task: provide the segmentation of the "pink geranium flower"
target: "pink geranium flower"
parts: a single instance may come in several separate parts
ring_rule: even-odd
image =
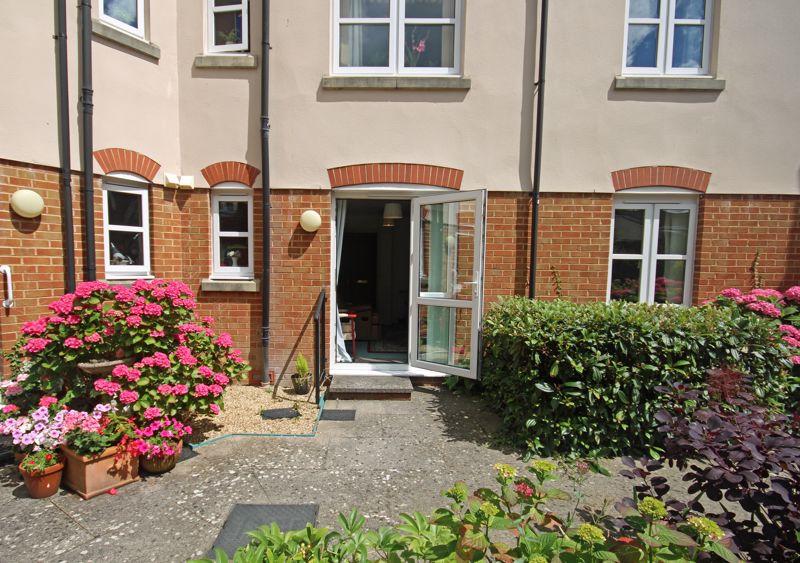
[[[58,402],[58,398],[51,396],[44,396],[40,398],[39,403],[38,403],[40,407],[48,407]]]
[[[2,408],[2,413],[5,414],[10,414],[19,411],[19,407],[15,405],[11,404],[7,404],[9,405],[4,405]]]
[[[161,409],[156,407],[150,407],[145,410],[143,414],[144,418],[148,420],[152,420],[161,417],[163,413]]]

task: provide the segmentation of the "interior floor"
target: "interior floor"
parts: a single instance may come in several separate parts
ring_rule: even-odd
[[[408,324],[410,229],[410,202],[382,200],[338,200],[337,205],[337,222],[344,218],[344,228],[339,240],[341,253],[337,275],[337,302],[344,338],[344,345],[351,362],[404,364],[408,362]]]

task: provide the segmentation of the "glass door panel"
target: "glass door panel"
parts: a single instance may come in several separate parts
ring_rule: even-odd
[[[478,377],[478,354],[482,296],[482,268],[484,245],[483,230],[485,191],[475,191],[412,199],[412,299],[410,331],[410,364],[426,369],[472,378]]]

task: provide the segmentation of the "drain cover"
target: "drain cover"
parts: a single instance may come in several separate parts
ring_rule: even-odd
[[[295,418],[300,416],[299,412],[293,408],[278,408],[276,409],[268,409],[264,410],[261,414],[262,418],[270,420],[274,419]]]
[[[330,410],[323,410],[319,420],[338,421],[354,421],[356,412],[355,410],[347,409],[334,409]]]
[[[305,528],[307,524],[316,525],[319,508],[317,504],[295,505],[234,504],[220,533],[214,542],[208,557],[214,558],[214,548],[219,548],[226,552],[229,556],[233,555],[237,548],[246,545],[251,538],[246,533],[262,526],[276,523],[282,531],[298,530]]]

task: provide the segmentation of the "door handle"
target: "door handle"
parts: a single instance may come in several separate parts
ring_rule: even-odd
[[[0,274],[3,274],[5,277],[5,281],[7,298],[2,301],[2,306],[7,309],[13,308],[14,304],[13,291],[12,272],[11,267],[7,265],[0,265]]]

